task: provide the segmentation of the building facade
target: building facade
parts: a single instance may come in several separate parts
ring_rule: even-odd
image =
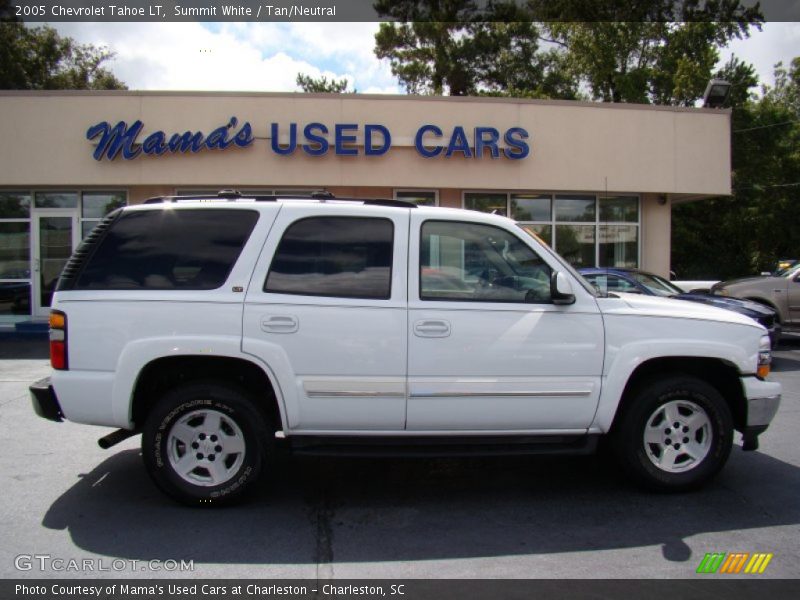
[[[664,275],[669,273],[671,207],[674,203],[730,194],[730,111],[719,110],[493,98],[238,93],[74,92],[0,92],[0,281],[0,323],[46,315],[56,278],[71,252],[102,217],[118,206],[139,203],[152,196],[236,189],[244,193],[303,193],[325,189],[337,196],[411,199],[421,203],[501,213],[540,235],[575,266],[635,266]]]

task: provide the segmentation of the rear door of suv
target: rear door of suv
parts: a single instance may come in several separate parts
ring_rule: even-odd
[[[244,311],[243,351],[258,357],[272,372],[280,388],[288,430],[299,433],[393,431],[404,429],[406,404],[407,254],[409,219],[408,209],[353,204],[286,202],[282,207],[261,254],[247,292]]]

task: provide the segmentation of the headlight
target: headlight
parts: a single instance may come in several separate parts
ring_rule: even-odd
[[[764,379],[770,374],[771,352],[771,343],[768,334],[761,337],[759,346],[758,361],[756,373],[759,378]]]
[[[730,296],[730,292],[726,289],[725,288],[721,288],[713,290],[714,295],[725,296]]]

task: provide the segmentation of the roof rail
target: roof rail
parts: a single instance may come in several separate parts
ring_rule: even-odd
[[[396,199],[364,198],[338,198],[327,190],[314,191],[308,195],[253,195],[243,194],[237,190],[231,189],[219,190],[215,197],[213,194],[160,196],[150,198],[144,201],[144,204],[174,203],[179,201],[208,200],[217,199],[231,201],[246,199],[261,202],[274,202],[280,200],[318,200],[322,202],[333,200],[345,202],[358,202],[364,205],[381,206],[405,208],[416,208],[417,204],[409,201]]]

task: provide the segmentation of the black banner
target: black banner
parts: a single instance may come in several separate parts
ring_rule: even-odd
[[[428,3],[418,3],[408,9],[401,7],[389,8],[390,13],[378,12],[376,0],[0,0],[0,21],[14,20],[26,22],[161,22],[165,21],[242,22],[369,22],[386,20],[430,21],[443,20],[443,10],[429,8]],[[800,21],[800,2],[793,0],[738,0],[743,9],[734,15],[724,12],[725,3],[709,0],[564,0],[556,3],[545,0],[475,0],[474,6],[460,11],[456,8],[449,18],[454,20],[531,21],[658,21],[662,22],[731,20],[760,21]]]
[[[259,600],[290,599],[294,600],[345,599],[373,600],[391,598],[398,600],[483,599],[489,600],[542,598],[547,600],[570,599],[646,598],[650,600],[709,600],[721,598],[736,600],[768,597],[772,600],[797,599],[798,580],[772,580],[736,577],[709,579],[699,576],[691,580],[386,580],[198,580],[96,580],[86,579],[62,580],[5,580],[0,583],[0,598],[40,600],[84,600],[94,598],[105,600],[175,600],[179,599],[238,600]]]

